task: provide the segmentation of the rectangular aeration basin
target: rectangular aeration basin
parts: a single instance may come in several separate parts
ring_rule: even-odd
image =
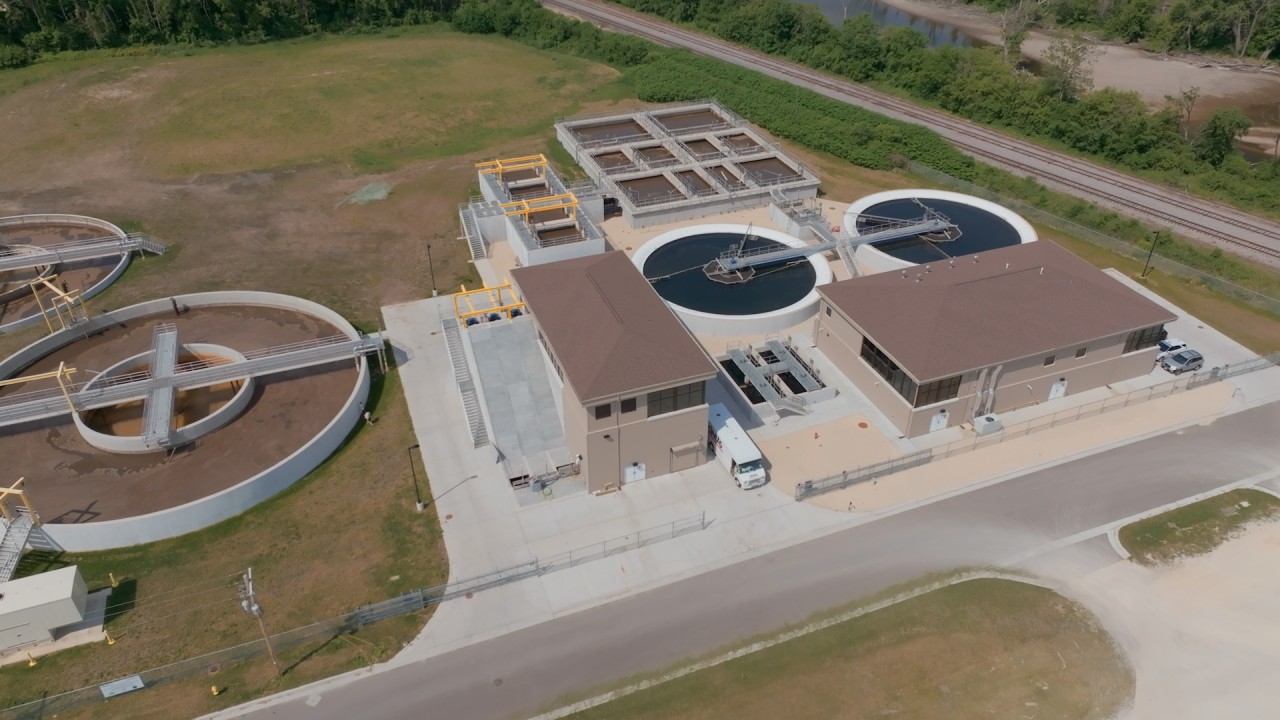
[[[537,184],[524,187],[508,189],[508,193],[513,200],[517,200],[529,198],[534,198],[546,196],[551,194],[549,187],[544,184]]]
[[[709,141],[704,139],[698,139],[681,143],[697,158],[714,158],[723,157],[723,155],[717,147]]]
[[[720,137],[720,142],[738,152],[747,152],[756,150],[761,147],[758,143],[749,136],[745,134],[734,134]]]
[[[668,200],[684,199],[685,195],[677,190],[665,176],[657,175],[623,181],[618,184],[635,204],[654,204]]]
[[[609,152],[597,154],[592,156],[597,165],[604,169],[606,173],[623,171],[633,166],[631,159],[621,152]]]
[[[660,146],[651,146],[649,147],[639,148],[634,151],[637,157],[647,162],[651,163],[674,160],[674,155],[664,147]]]
[[[673,132],[724,125],[728,123],[720,115],[709,109],[704,108],[690,111],[673,113],[664,115],[654,114],[653,119],[669,131]]]
[[[572,128],[573,134],[585,142],[599,142],[604,143],[625,140],[638,140],[644,138],[651,137],[639,123],[631,119],[592,125],[580,125]]]
[[[712,186],[693,170],[678,171],[676,174],[684,183],[686,188],[696,194],[701,194],[706,192],[712,190]]]
[[[716,165],[707,167],[704,170],[725,187],[731,190],[739,190],[747,187],[738,176],[723,166]]]
[[[739,167],[758,184],[768,184],[797,178],[799,175],[796,170],[784,162],[774,157],[768,157],[763,159],[739,163]]]

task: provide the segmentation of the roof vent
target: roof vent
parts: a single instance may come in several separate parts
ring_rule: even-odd
[[[901,272],[902,277],[905,279],[908,275],[908,271],[904,268]]]
[[[955,261],[956,260],[952,259],[949,262],[948,267],[952,269],[954,269],[955,265]]]
[[[974,254],[973,259],[974,263],[978,263],[979,261],[978,256]]]
[[[931,266],[927,264],[925,266],[925,272],[927,273],[931,273]]]
[[[1010,265],[1011,264],[1007,262],[1005,268],[1007,270],[1009,269]]]
[[[1042,266],[1041,265],[1039,274],[1042,275],[1044,274],[1044,266]]]

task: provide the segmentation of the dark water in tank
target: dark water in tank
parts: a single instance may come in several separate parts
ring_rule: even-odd
[[[660,296],[668,301],[693,310],[724,315],[744,315],[762,313],[780,309],[800,300],[813,289],[816,281],[816,272],[807,259],[793,264],[757,268],[757,275],[746,283],[727,285],[710,280],[701,268],[723,252],[736,248],[743,239],[739,233],[707,233],[692,236],[668,244],[655,251],[645,262],[642,272],[649,279],[680,273],[669,278],[656,281],[653,286]],[[781,243],[752,236],[745,245],[748,250],[760,247],[784,247]]]
[[[869,14],[879,27],[899,26],[912,27],[925,35],[931,47],[950,46],[966,47],[984,45],[982,41],[971,37],[954,25],[922,18],[873,0],[812,0],[789,0],[815,6],[838,28],[846,17],[851,18],[862,13]]]
[[[928,206],[945,215],[960,228],[962,235],[953,242],[930,242],[919,237],[876,243],[875,248],[894,257],[914,263],[926,263],[1014,245],[1020,242],[1019,234],[1008,222],[986,211],[949,200],[921,200]],[[867,209],[862,214],[900,219],[916,219],[923,215],[922,208],[910,199],[901,199],[878,204]],[[860,216],[859,231],[865,233],[864,224]]]

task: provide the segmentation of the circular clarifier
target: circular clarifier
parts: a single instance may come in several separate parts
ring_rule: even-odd
[[[646,261],[642,271],[652,282],[659,295],[668,301],[696,311],[726,315],[749,315],[775,311],[801,300],[815,285],[816,273],[812,265],[802,258],[773,266],[760,268],[750,281],[737,284],[725,284],[709,279],[701,268],[722,253],[732,251],[740,247],[748,251],[764,248],[781,249],[786,246],[778,242],[750,235],[743,244],[743,235],[717,232],[693,235],[657,249]]]
[[[708,277],[703,267],[724,253],[737,250],[780,249],[787,247],[807,247],[804,242],[779,231],[751,226],[718,224],[689,227],[662,234],[640,248],[633,260],[658,293],[694,333],[723,336],[738,336],[775,332],[797,324],[813,314],[817,299],[815,287],[831,281],[831,269],[821,255],[799,256],[774,264],[756,267],[754,276],[742,283],[719,282]]]
[[[1037,234],[1027,221],[1006,208],[980,198],[952,192],[920,189],[883,192],[865,197],[851,205],[844,215],[844,231],[853,234],[864,234],[875,231],[878,217],[908,220],[919,218],[925,213],[923,205],[944,215],[960,229],[960,236],[950,241],[941,241],[937,238],[919,236],[860,246],[855,254],[864,272],[879,272],[969,255],[1037,240]]]

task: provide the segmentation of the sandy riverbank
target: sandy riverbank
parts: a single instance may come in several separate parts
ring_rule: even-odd
[[[1094,85],[1136,92],[1151,106],[1162,106],[1166,95],[1176,95],[1189,87],[1199,87],[1201,94],[1193,120],[1198,121],[1217,108],[1233,105],[1240,107],[1252,117],[1266,118],[1280,112],[1280,72],[1273,67],[1265,72],[1210,66],[1203,58],[1162,55],[1128,45],[1098,44],[1099,54],[1094,65]],[[920,17],[953,25],[982,40],[996,44],[1000,42],[999,31],[993,16],[980,8],[955,2],[934,2],[927,0],[880,0],[886,4]],[[1273,119],[1269,124],[1255,119],[1255,129],[1245,140],[1260,152],[1272,153],[1275,138],[1280,128]],[[1053,37],[1047,32],[1032,32],[1022,47],[1023,55],[1040,60]]]

